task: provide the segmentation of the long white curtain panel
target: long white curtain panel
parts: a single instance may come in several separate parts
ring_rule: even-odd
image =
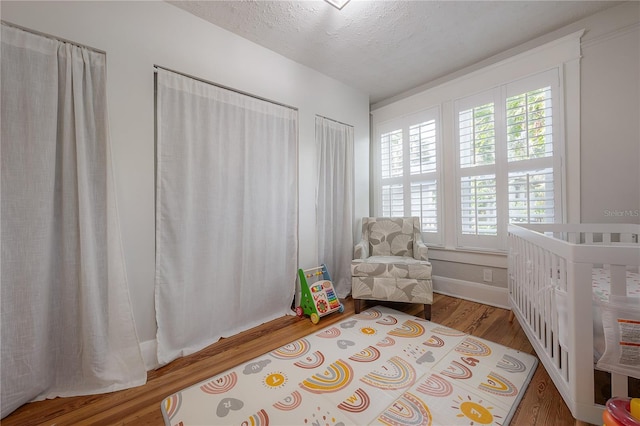
[[[298,240],[297,155],[297,111],[158,68],[157,84],[156,300],[158,359],[161,364],[197,351],[215,342],[221,337],[231,335],[291,312],[296,277]]]
[[[316,194],[317,228],[319,264],[326,264],[339,297],[344,299],[351,291],[351,277],[350,266],[353,255],[354,155],[354,134],[353,127],[316,115],[316,141],[318,164],[318,176]]]
[[[127,285],[115,197],[108,135],[105,54],[31,33],[2,24],[1,138],[1,387],[2,417],[30,400],[114,391],[146,383],[146,373],[134,325]]]

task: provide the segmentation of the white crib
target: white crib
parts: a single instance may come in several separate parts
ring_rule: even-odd
[[[536,225],[509,226],[509,301],[514,313],[539,357],[577,422],[602,423],[603,406],[595,402],[594,391],[594,317],[592,285],[592,273],[595,268],[603,268],[609,272],[611,284],[610,291],[611,296],[627,296],[627,278],[629,274],[637,274],[640,263],[639,225],[613,224],[546,224]],[[611,373],[611,390],[613,396],[629,396],[628,377],[623,374]]]

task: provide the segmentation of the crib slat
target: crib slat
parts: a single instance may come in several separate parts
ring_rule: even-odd
[[[551,259],[551,255],[548,251],[544,251],[544,264],[546,270],[551,271],[551,275],[549,278],[542,295],[542,307],[544,322],[544,345],[550,349],[552,346],[552,324],[553,322],[551,306],[551,297],[555,283],[555,274]]]
[[[594,239],[593,234],[592,232],[585,232],[584,235],[584,243],[587,244],[592,244],[594,243]]]
[[[627,296],[626,269],[626,265],[610,265],[610,276],[611,280],[610,293],[611,296]]]
[[[568,384],[570,379],[569,374],[569,370],[568,366],[569,360],[569,353],[565,348],[561,348],[560,356],[559,358],[561,361],[561,366],[559,366],[559,368],[562,374],[564,381]]]
[[[615,373],[611,373],[611,387],[612,395],[621,396],[628,396],[628,381],[627,376]]]

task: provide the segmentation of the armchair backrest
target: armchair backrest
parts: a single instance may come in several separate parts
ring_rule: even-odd
[[[420,234],[419,223],[419,218],[415,217],[396,218],[378,217],[364,217],[362,224],[362,230],[363,240],[368,241],[370,256],[402,256],[413,257],[414,243],[416,239],[416,234]],[[417,238],[421,241],[421,236]]]

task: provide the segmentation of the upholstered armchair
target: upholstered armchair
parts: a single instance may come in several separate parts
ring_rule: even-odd
[[[354,259],[351,264],[352,292],[356,313],[360,313],[362,299],[424,304],[425,319],[430,320],[433,297],[431,276],[432,266],[428,259],[428,249],[421,237],[419,218],[415,217],[397,218],[375,218],[365,217],[362,221],[362,240],[354,247]]]

